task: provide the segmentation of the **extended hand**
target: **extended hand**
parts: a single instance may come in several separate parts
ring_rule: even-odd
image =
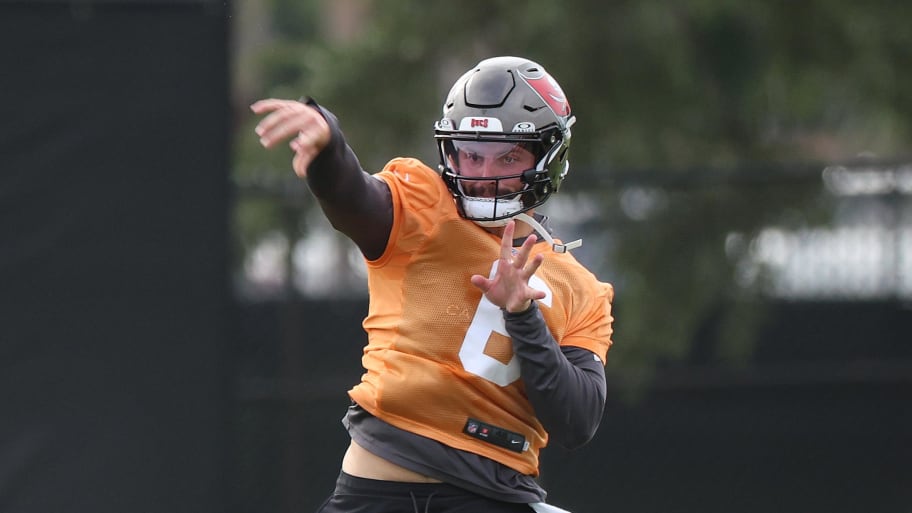
[[[537,238],[534,234],[529,235],[517,252],[513,254],[512,242],[515,229],[515,221],[511,220],[504,228],[501,246],[501,254],[495,275],[490,279],[480,275],[473,275],[470,282],[480,289],[491,303],[510,312],[521,312],[529,308],[532,300],[539,300],[546,297],[546,293],[532,288],[528,285],[528,281],[540,266],[544,258],[542,254],[535,255],[530,261],[529,256]]]
[[[294,100],[267,99],[254,102],[250,107],[255,114],[268,113],[257,126],[255,131],[264,147],[271,148],[284,140],[291,138],[289,145],[294,152],[293,167],[296,174],[302,178],[306,177],[307,168],[312,161],[329,142],[331,134],[327,122],[317,110],[303,103]]]

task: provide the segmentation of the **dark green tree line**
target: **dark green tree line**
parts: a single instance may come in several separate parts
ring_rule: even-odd
[[[457,75],[483,57],[502,54],[524,55],[542,63],[561,83],[579,120],[574,130],[571,176],[561,194],[586,191],[597,198],[602,211],[600,230],[611,233],[611,249],[594,267],[610,269],[618,293],[617,347],[612,351],[617,365],[650,368],[656,360],[683,358],[705,319],[721,315],[719,357],[739,360],[750,348],[752,328],[763,316],[755,289],[738,282],[738,262],[749,249],[746,242],[764,225],[799,226],[826,222],[827,209],[814,168],[866,154],[892,158],[908,156],[912,145],[912,32],[905,28],[912,15],[912,4],[882,0],[863,3],[819,0],[805,2],[696,0],[678,2],[571,0],[563,2],[544,1],[468,0],[456,3],[395,0],[362,2],[358,35],[340,41],[327,22],[327,11],[360,3],[272,1],[270,41],[254,49],[258,64],[246,72],[256,75],[260,89],[239,100],[241,106],[258,97],[311,95],[339,115],[344,131],[368,170],[379,170],[391,156],[414,155],[432,164],[437,160],[431,133],[443,97]],[[313,207],[300,187],[287,204],[270,197],[241,196],[236,217],[241,255],[267,227],[281,226],[294,238],[301,210]],[[261,151],[252,135],[253,118],[245,113],[239,116],[235,176],[241,184],[251,180],[284,188],[291,179],[288,153]],[[624,193],[646,192],[655,200],[645,215],[633,219],[623,208]],[[786,163],[800,164],[794,176],[781,170]]]

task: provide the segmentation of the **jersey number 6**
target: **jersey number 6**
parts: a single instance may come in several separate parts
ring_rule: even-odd
[[[459,353],[460,361],[466,371],[502,386],[506,386],[520,378],[520,367],[517,358],[514,354],[507,365],[485,353],[485,348],[492,333],[497,333],[507,337],[503,315],[500,309],[482,295],[474,316],[463,341]],[[546,297],[538,302],[550,307],[552,303],[552,292],[543,280],[534,275],[529,280],[530,287],[546,292]],[[498,261],[494,261],[489,278],[496,274]]]

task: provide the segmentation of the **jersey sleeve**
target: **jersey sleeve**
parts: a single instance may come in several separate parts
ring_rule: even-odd
[[[562,346],[572,346],[584,348],[596,354],[602,362],[606,362],[607,353],[612,344],[613,327],[612,304],[614,293],[613,288],[610,284],[594,281],[591,287],[587,288],[583,294],[579,294],[576,300],[579,304],[573,306],[579,310],[574,321],[570,326],[560,342]]]
[[[407,256],[415,252],[434,234],[443,214],[439,206],[442,201],[453,201],[438,174],[424,164],[414,158],[397,158],[390,161],[381,172],[373,176],[386,182],[390,189],[393,207],[393,222],[386,250],[379,258],[368,264],[374,266],[382,266],[388,264],[395,255]]]

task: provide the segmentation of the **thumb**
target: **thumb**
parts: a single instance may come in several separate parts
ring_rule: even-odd
[[[532,289],[531,299],[538,300],[542,300],[546,298],[547,296],[547,292],[536,289]]]
[[[302,131],[288,144],[295,153],[292,164],[296,175],[302,178],[307,177],[307,169],[310,164],[317,156],[326,144],[326,141],[322,140],[322,134],[316,134],[306,131]]]
[[[486,293],[490,288],[490,280],[480,275],[472,275],[470,278],[470,282],[484,293]]]
[[[295,174],[301,178],[306,178],[307,174],[307,169],[318,153],[319,152],[311,147],[298,147],[295,151],[295,155],[292,164]]]

